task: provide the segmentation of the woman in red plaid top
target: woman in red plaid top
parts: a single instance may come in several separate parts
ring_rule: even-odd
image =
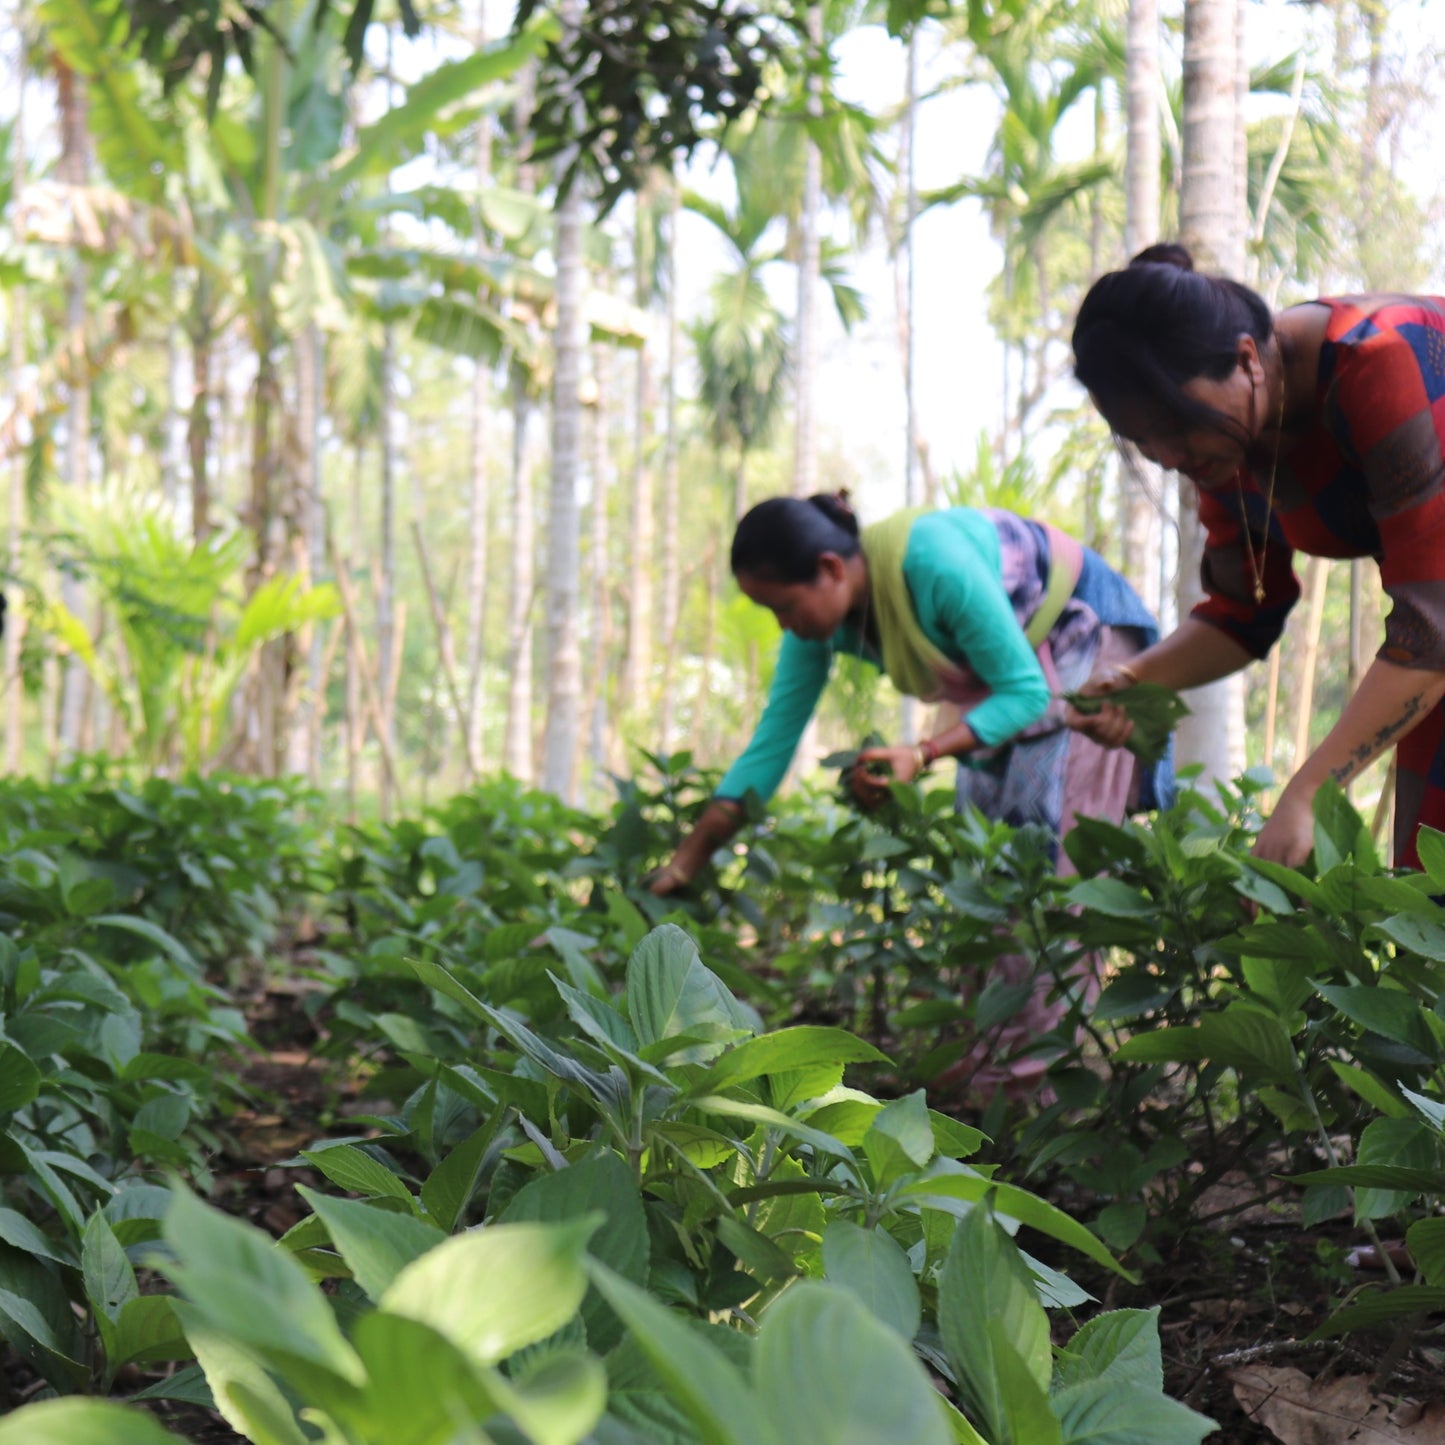
[[[1381,294],[1319,299],[1273,314],[1260,296],[1236,282],[1196,272],[1184,248],[1160,244],[1094,283],[1079,310],[1073,336],[1076,374],[1115,433],[1152,460],[1195,481],[1206,538],[1202,574],[1205,598],[1173,633],[1131,661],[1129,675],[1180,690],[1217,680],[1268,654],[1301,590],[1291,565],[1294,551],[1330,558],[1374,557],[1391,604],[1383,645],[1334,727],[1291,779],[1256,843],[1257,855],[1293,865],[1302,862],[1312,847],[1312,801],[1326,777],[1345,783],[1389,747],[1398,743],[1395,861],[1419,867],[1416,839],[1421,824],[1445,829],[1445,454],[1445,298]],[[1122,742],[1130,726],[1119,708],[1104,709],[1094,731],[1101,742]],[[1130,678],[1093,678],[1093,691],[1104,691]]]

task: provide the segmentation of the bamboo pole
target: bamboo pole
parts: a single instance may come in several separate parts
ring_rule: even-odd
[[[466,703],[457,674],[457,665],[452,634],[434,584],[428,555],[419,523],[413,518],[411,528],[438,642],[439,661],[456,715],[463,746],[463,753],[470,781],[475,782],[480,774],[479,762],[475,755],[472,730],[469,726]]]

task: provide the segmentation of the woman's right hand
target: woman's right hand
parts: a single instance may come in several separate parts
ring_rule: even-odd
[[[1071,705],[1067,707],[1065,721],[1067,726],[1106,748],[1118,748],[1126,745],[1133,733],[1134,723],[1122,706],[1104,701],[1098,712],[1082,713]],[[1129,669],[1116,664],[1104,668],[1092,675],[1079,690],[1081,695],[1092,698],[1104,698],[1136,682],[1138,678]]]
[[[655,896],[664,897],[684,889],[692,882],[692,875],[687,872],[674,860],[653,872],[644,879],[644,886]]]

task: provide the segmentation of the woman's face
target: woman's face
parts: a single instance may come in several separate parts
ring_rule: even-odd
[[[1159,425],[1139,428],[1139,434],[1128,436],[1144,456],[1165,469],[1181,473],[1205,491],[1226,487],[1246,462],[1249,450],[1260,431],[1259,398],[1267,394],[1253,337],[1242,337],[1238,363],[1226,377],[1219,379],[1200,377],[1184,384],[1181,389],[1194,400],[1214,410],[1221,418],[1218,426]]]
[[[845,619],[852,603],[845,560],[836,554],[825,553],[820,556],[817,575],[809,582],[784,582],[764,579],[748,573],[738,573],[736,579],[741,591],[753,602],[770,610],[781,628],[804,640],[822,641],[832,636]]]

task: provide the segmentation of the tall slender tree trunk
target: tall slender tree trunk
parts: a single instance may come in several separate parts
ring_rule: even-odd
[[[570,803],[575,802],[575,759],[580,717],[581,687],[578,618],[580,547],[578,489],[581,455],[581,406],[579,389],[584,338],[583,308],[585,280],[582,197],[576,184],[555,208],[556,314],[551,429],[551,481],[549,492],[546,599],[548,705],[543,740],[542,787]],[[580,0],[565,0],[564,25],[576,27],[580,14]]]
[[[301,441],[305,457],[305,482],[301,497],[302,535],[308,586],[316,586],[325,571],[326,550],[322,432],[326,367],[324,333],[312,322],[305,328],[297,354]],[[302,723],[295,735],[308,778],[314,786],[321,783],[321,753],[327,686],[323,629],[314,622],[309,627],[307,698]]]
[[[662,472],[662,516],[660,637],[663,660],[660,741],[663,752],[671,752],[675,745],[674,659],[680,610],[680,581],[678,521],[679,483],[676,373],[679,362],[680,325],[677,292],[677,227],[679,192],[675,177],[669,177],[665,274],[667,321],[667,358],[665,388],[665,433]]]
[[[507,626],[508,688],[503,744],[504,767],[514,778],[529,783],[536,777],[532,729],[533,696],[532,633],[534,610],[536,531],[529,437],[532,407],[528,391],[528,377],[521,363],[514,359],[511,365],[512,444],[511,455],[511,542],[513,561],[510,575]],[[528,128],[534,101],[535,71],[530,65],[520,72],[514,111],[515,128],[520,134]],[[527,194],[535,192],[535,174],[530,164],[519,164],[516,184]]]
[[[472,397],[471,470],[466,618],[467,716],[461,721],[469,740],[468,755],[479,760],[484,756],[484,698],[483,680],[489,585],[490,505],[489,479],[491,382],[488,363],[479,357],[474,367]],[[490,115],[484,110],[479,119],[475,163],[475,177],[479,193],[491,184],[492,143]],[[480,51],[488,42],[487,0],[478,0],[476,43]],[[478,215],[478,232],[481,239],[481,219]]]
[[[19,773],[22,759],[24,692],[21,659],[26,620],[20,590],[11,589],[4,641],[3,711],[5,716],[4,754],[6,772]],[[15,115],[12,132],[12,205],[17,214],[22,203],[28,167],[24,126],[27,84],[27,16],[23,0],[17,7],[15,30],[18,43],[15,83]],[[19,579],[22,562],[22,543],[27,526],[25,448],[16,445],[9,469],[7,496],[7,568],[11,579]],[[21,394],[27,359],[26,329],[27,321],[26,290],[18,284],[9,290],[9,366],[13,395]]]
[[[1244,226],[1236,177],[1237,0],[1186,0],[1184,44],[1184,103],[1181,236],[1201,267],[1236,276],[1243,274]],[[1202,783],[1232,777],[1242,759],[1242,678],[1235,676],[1190,692],[1188,700],[1192,711],[1178,731],[1179,762],[1203,764]],[[1200,569],[1203,541],[1194,484],[1181,478],[1178,610],[1183,618],[1202,596]]]
[[[66,343],[71,352],[71,383],[67,409],[65,477],[71,486],[83,489],[90,485],[91,418],[89,369],[85,356],[88,265],[78,253],[71,262],[66,282]],[[88,184],[90,147],[85,85],[77,74],[57,59],[55,65],[62,148],[56,170],[61,180],[76,187]],[[62,755],[81,747],[88,693],[88,675],[81,660],[72,654],[64,669],[59,722],[59,738]],[[81,616],[85,606],[79,583],[68,577],[61,588],[64,601],[71,611]]]
[[[656,538],[653,474],[649,457],[651,397],[650,357],[646,343],[637,351],[633,408],[633,441],[630,507],[631,534],[628,540],[629,574],[626,657],[620,692],[620,713],[625,717],[635,716],[643,704],[651,682],[653,666],[653,640],[656,624],[653,590]],[[650,187],[637,197],[634,291],[635,302],[640,310],[647,307],[652,295],[649,260],[652,246],[644,239],[644,226],[649,226],[654,189]]]
[[[1129,0],[1126,47],[1126,206],[1124,247],[1127,258],[1157,241],[1161,205],[1160,29],[1157,0]],[[1124,572],[1156,616],[1162,601],[1157,560],[1162,542],[1159,509],[1164,493],[1163,472],[1135,454],[1126,460],[1121,469],[1121,547]]]
[[[531,782],[534,777],[532,730],[532,619],[534,608],[535,564],[535,518],[528,439],[531,405],[526,393],[526,377],[519,363],[513,362],[513,410],[511,528],[512,563],[508,615],[508,691],[503,753],[505,770],[520,781]]]
[[[203,543],[211,532],[211,518],[209,464],[211,441],[210,405],[211,401],[211,377],[214,340],[210,307],[210,284],[202,273],[197,277],[189,335],[192,356],[191,367],[192,394],[187,430],[192,533],[197,544]]]
[[[915,322],[916,280],[915,231],[917,203],[916,172],[918,23],[910,27],[906,50],[905,103],[900,125],[899,169],[903,182],[903,210],[899,240],[895,253],[895,289],[905,392],[904,503],[910,509],[920,504],[919,464],[926,457],[919,444],[915,371],[916,353]],[[902,742],[911,743],[918,738],[919,712],[917,699],[906,697],[902,700],[900,730]]]
[[[610,558],[608,505],[613,479],[610,439],[611,419],[612,358],[610,346],[601,344],[592,347],[593,373],[596,386],[596,402],[593,409],[590,565],[591,580],[591,661],[586,712],[589,726],[588,751],[594,788],[610,765],[612,740],[609,725],[609,665],[612,647],[612,622],[609,580]]]
[[[381,702],[381,715],[377,722],[394,754],[394,719],[387,700],[394,696],[396,683],[392,670],[396,627],[395,554],[396,463],[395,428],[395,350],[393,328],[385,327],[380,361],[378,426],[380,446],[379,529],[377,538],[376,593],[378,683]],[[380,779],[381,817],[389,816],[391,801],[391,783],[384,769]]]
[[[805,144],[803,185],[798,234],[798,288],[796,314],[795,391],[796,398],[795,451],[792,492],[799,497],[818,491],[818,463],[816,398],[820,340],[819,331],[818,296],[821,265],[821,155],[811,135]],[[817,3],[808,6],[806,21],[809,43],[815,54],[821,52],[823,41],[823,11]],[[811,119],[822,114],[821,80],[811,71],[807,83],[807,113]]]

